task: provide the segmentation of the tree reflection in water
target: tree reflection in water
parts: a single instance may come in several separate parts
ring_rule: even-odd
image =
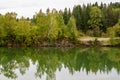
[[[30,64],[31,61],[34,66],[37,62],[35,76],[41,78],[45,73],[46,75],[46,80],[56,80],[56,74],[55,74],[57,70],[61,71],[61,70],[64,65],[64,68],[68,68],[69,72],[73,75],[75,71],[77,71],[85,70],[87,75],[88,74],[91,72],[95,73],[95,74],[99,71],[103,73],[109,73],[114,67],[117,71],[119,75],[120,71],[120,52],[119,48],[39,48],[41,49],[35,48],[0,48],[0,74],[1,74],[8,78],[15,79],[18,77],[16,70],[20,70],[19,71],[22,75],[26,74],[26,71],[29,70]]]

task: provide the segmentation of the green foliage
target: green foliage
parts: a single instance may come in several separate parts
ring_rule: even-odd
[[[3,38],[1,37],[6,37],[7,35],[7,34],[4,27],[4,17],[0,15],[0,37]]]
[[[90,15],[91,5],[89,4],[86,5],[88,6],[84,5],[83,4],[82,12],[81,16],[82,14],[81,18],[82,16],[81,23],[81,29],[85,34],[89,28],[88,21],[90,19]]]
[[[65,26],[66,25],[67,25],[72,13],[71,12],[70,7],[69,10],[66,8],[65,7],[64,12],[60,11],[60,12],[63,16]]]
[[[94,46],[99,46],[100,44],[99,40],[96,38],[94,40],[90,40],[89,43],[90,45],[96,47]]]
[[[102,14],[101,16],[101,11],[98,7],[94,6],[91,8],[90,15],[90,20],[88,21],[89,27],[92,31],[93,29],[93,35],[96,36],[100,36],[100,30],[101,22]]]
[[[108,36],[115,37],[120,37],[120,19],[117,24],[114,26],[107,29]]]
[[[14,33],[13,32],[15,27],[17,23],[16,18],[16,13],[7,13],[3,16],[4,15],[0,15],[0,45],[4,46],[5,45],[9,42],[12,41],[14,41]]]
[[[107,6],[102,3],[101,2],[101,7],[102,17],[101,22],[102,26],[101,24],[100,29],[101,30],[104,32],[108,31],[107,30],[107,14],[106,16],[107,10]]]
[[[73,40],[77,40],[78,36],[78,33],[77,28],[75,22],[75,20],[73,16],[72,15],[67,25],[69,33],[68,32],[68,37]]]
[[[22,44],[26,44],[27,46],[31,44],[31,38],[30,33],[31,27],[29,22],[23,18],[22,18],[17,22],[17,26],[16,24],[14,31],[15,39],[16,42]]]
[[[7,13],[6,15],[5,13],[4,20],[4,26],[3,26],[5,30],[6,33],[7,31],[7,36],[9,40],[12,36],[13,37],[14,34],[13,33],[15,27],[17,23],[16,18],[16,13]]]
[[[99,30],[97,27],[98,32],[97,30],[98,34],[96,35],[97,34],[93,35],[95,34],[92,35],[97,36],[99,35],[100,36],[102,35],[98,33],[102,33],[102,32],[106,33],[108,27],[112,27],[113,26],[117,23],[119,18],[120,18],[120,9],[119,5],[120,5],[118,2],[114,3],[106,4],[101,3],[101,4],[99,7],[97,1],[96,3],[91,5],[92,4],[83,5],[82,7],[79,5],[74,6],[72,14],[75,18],[76,20],[76,24],[78,31],[79,29],[82,30],[85,34],[86,32],[88,33],[90,26],[90,24],[92,24],[90,20],[91,20],[90,16],[91,8],[96,6],[99,10],[100,11],[101,11],[99,15],[101,15],[101,18],[100,23],[97,23],[101,25],[97,25],[99,26]],[[95,33],[95,29],[92,33]],[[94,16],[94,14],[96,15],[97,13],[93,13]],[[95,19],[96,21],[96,18]],[[94,22],[94,19],[93,20]]]
[[[115,37],[115,30],[114,32],[113,28],[107,28],[107,32],[108,36],[113,37]]]
[[[41,40],[44,40],[46,37],[48,33],[49,27],[50,29],[49,23],[50,25],[50,17],[47,17],[44,13],[40,12],[36,14],[36,24],[38,27],[38,32]]]
[[[60,42],[63,40],[70,39],[71,41],[78,40],[76,39],[80,37],[79,36],[84,36],[83,32],[84,33],[88,36],[101,36],[101,34],[108,34],[108,36],[112,36],[112,37],[116,36],[120,37],[120,28],[119,23],[120,21],[118,21],[120,18],[120,10],[119,3],[111,3],[107,5],[102,3],[101,4],[99,7],[97,2],[94,4],[89,4],[81,6],[82,5],[77,5],[73,7],[73,11],[71,13],[71,9],[69,7],[69,11],[66,7],[63,12],[61,9],[58,13],[58,11],[54,9],[51,12],[49,8],[46,11],[46,13],[43,13],[42,10],[35,14],[32,19],[26,18],[27,19],[23,18],[20,19],[16,18],[17,14],[12,12],[13,13],[6,13],[5,15],[1,15],[0,13],[0,46],[5,46],[15,44],[13,45],[17,45],[17,44],[26,46],[39,45],[45,43],[53,43]]]
[[[106,26],[107,28],[110,27],[114,26],[118,21],[120,18],[120,7],[116,6],[118,5],[117,1],[116,3],[113,3],[109,4],[107,8],[106,9]],[[120,5],[120,4],[119,3],[119,5]],[[104,15],[105,15],[105,14],[104,13]]]
[[[120,38],[117,38],[111,37],[110,42],[111,45],[114,46],[119,46],[120,44]]]
[[[63,17],[61,13],[57,13],[56,10],[52,10],[54,11],[51,13],[50,12],[46,15],[43,13],[39,13],[36,15],[36,19],[38,28],[38,32],[41,40],[46,40],[51,42],[52,40],[52,42],[58,39],[64,39],[66,36],[66,26],[65,26]]]
[[[93,75],[98,72],[105,73],[105,74],[111,72],[111,70],[115,69],[116,71],[116,72],[120,73],[120,49],[118,48],[109,48],[104,47],[100,48],[39,48],[41,49],[37,48],[0,48],[0,66],[3,66],[1,67],[0,68],[0,74],[9,79],[18,79],[19,75],[28,76],[28,74],[26,74],[32,70],[31,66],[34,66],[35,70],[33,73],[35,75],[31,75],[38,79],[44,76],[45,73],[48,79],[49,80],[55,80],[52,78],[56,78],[54,74],[59,70],[60,71],[65,69],[66,68],[68,70],[69,74],[73,74],[74,72],[78,72],[83,69],[84,69],[83,72],[85,71],[86,75],[89,73],[93,73]]]
[[[76,21],[76,25],[78,30],[81,30],[82,28],[82,24],[81,26],[82,22],[82,9],[80,5],[76,6],[73,7],[73,12],[72,13]]]
[[[65,37],[65,26],[63,16],[60,14],[55,14],[56,16],[55,17],[56,21],[57,25],[56,23],[56,29],[57,33],[56,40],[57,38],[60,39],[64,39]],[[53,33],[54,35],[54,32]]]

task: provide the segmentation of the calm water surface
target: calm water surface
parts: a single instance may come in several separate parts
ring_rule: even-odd
[[[0,48],[0,80],[120,80],[120,48],[38,48]]]

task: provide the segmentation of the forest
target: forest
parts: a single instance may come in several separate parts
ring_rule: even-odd
[[[0,14],[0,46],[37,46],[51,44],[61,44],[63,45],[77,42],[77,40],[83,36],[100,37],[120,37],[120,4],[119,2],[107,4],[101,3],[100,6],[97,2],[93,4],[90,4],[92,3],[85,5],[76,5],[72,8],[74,9],[67,8],[66,9],[57,11],[56,9],[51,10],[48,8],[45,13],[40,10],[37,14],[36,12],[32,19],[28,18],[20,17],[22,18],[17,18],[17,13],[13,12],[9,12],[4,15]]]

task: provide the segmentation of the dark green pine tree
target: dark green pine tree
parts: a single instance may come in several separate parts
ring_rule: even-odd
[[[85,34],[86,32],[89,28],[88,21],[90,18],[90,14],[89,16],[91,5],[89,4],[86,5],[88,6],[83,5],[82,12],[82,21],[81,19],[82,23],[82,29]]]
[[[98,3],[96,1],[93,5],[93,6],[97,6],[98,8]]]
[[[120,2],[115,2],[117,3],[113,3],[111,4],[113,8],[120,8]]]
[[[72,14],[75,18],[76,21],[76,25],[78,30],[81,30],[83,26],[82,25],[82,9],[80,5],[76,6],[74,6]]]
[[[113,9],[111,5],[109,5],[107,9],[106,15],[107,13],[106,17],[107,21],[107,25],[105,26],[110,27],[111,27],[115,25],[115,22]]]
[[[72,14],[70,9],[69,7],[68,14],[68,20],[69,20]]]
[[[101,8],[102,16],[101,22],[102,26],[101,24],[100,29],[104,32],[106,32],[107,28],[107,19],[106,18],[107,14],[106,16],[107,11],[107,7],[106,4],[101,3],[100,10]]]
[[[67,8],[65,8],[63,13],[63,17],[65,25],[67,25],[68,21],[69,21],[68,12]]]

